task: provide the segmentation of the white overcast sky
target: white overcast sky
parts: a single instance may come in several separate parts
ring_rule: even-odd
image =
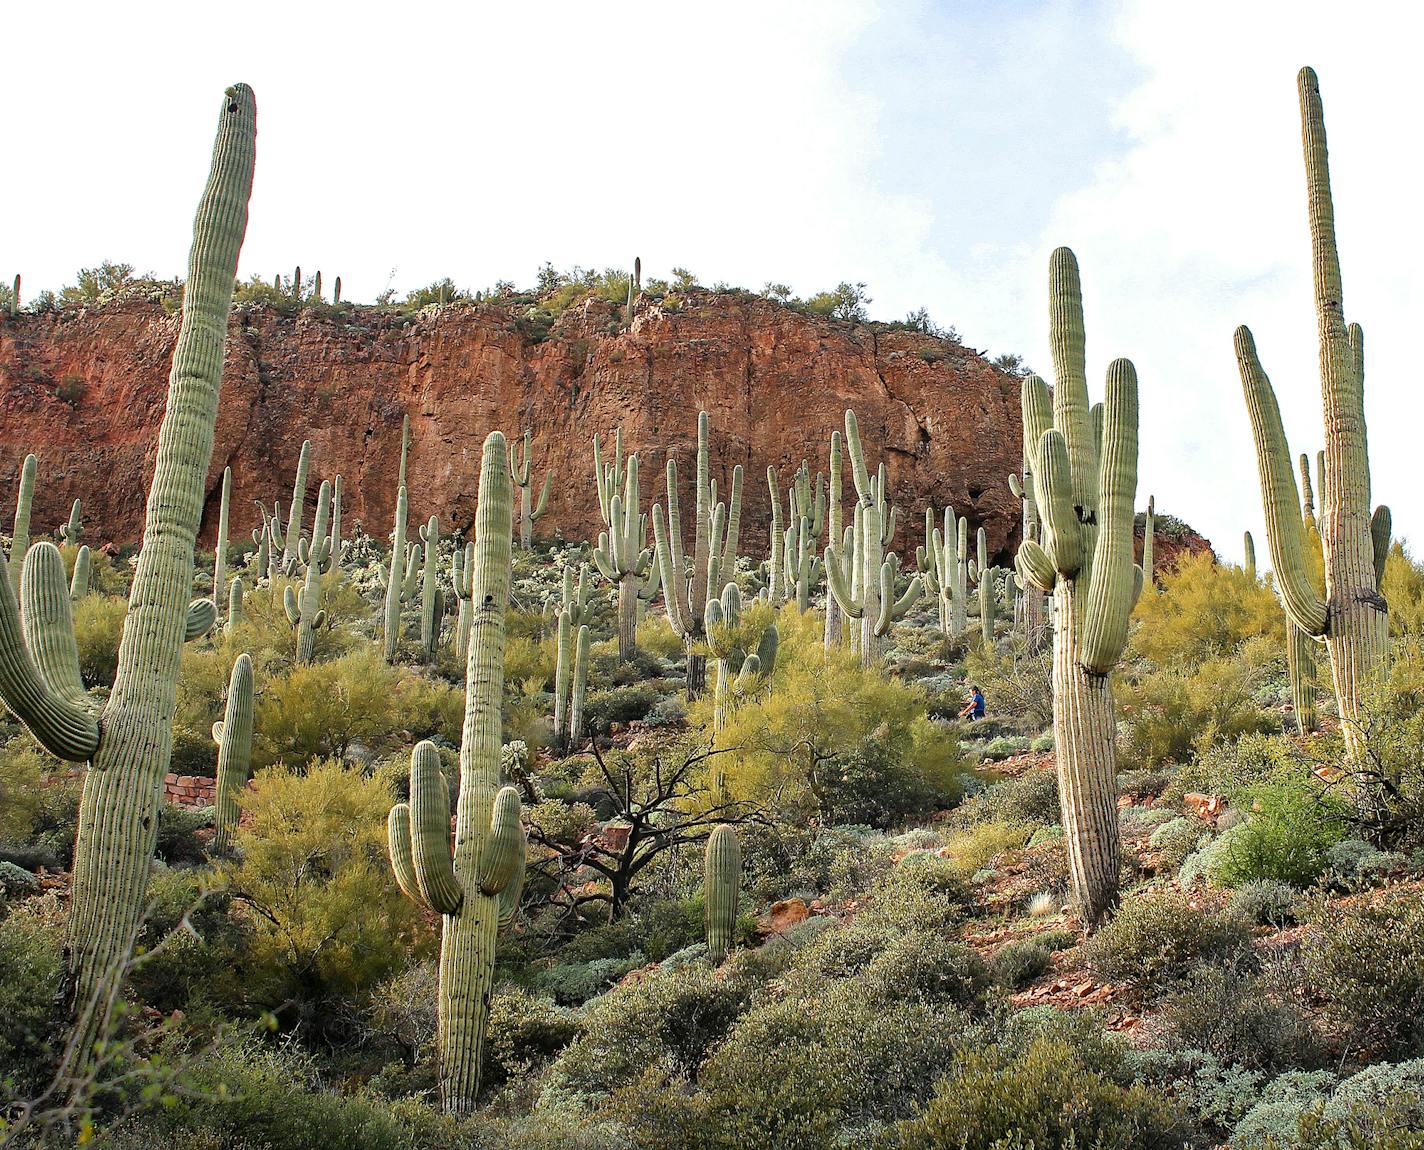
[[[1329,132],[1348,316],[1364,324],[1374,499],[1392,504],[1397,533],[1424,540],[1417,371],[1406,344],[1423,311],[1417,58],[1424,18],[1418,3],[1224,2],[770,2],[569,4],[244,3],[12,3],[0,41],[7,102],[0,274],[23,273],[26,296],[73,281],[77,268],[111,258],[164,276],[181,273],[222,87],[243,79],[258,93],[260,156],[242,274],[321,270],[357,301],[450,276],[467,288],[532,280],[540,264],[627,267],[637,253],[648,276],[686,265],[707,284],[785,282],[804,295],[849,279],[867,283],[875,318],[895,319],[922,305],[979,350],[1019,352],[1047,371],[1046,255],[1060,243],[1076,249],[1083,269],[1092,377],[1120,354],[1136,360],[1142,384],[1141,504],[1149,493],[1237,557],[1243,528],[1264,535],[1250,433],[1232,353],[1234,325],[1249,323],[1281,399],[1293,450],[1315,452],[1322,438],[1295,74],[1307,62],[1320,72]]]

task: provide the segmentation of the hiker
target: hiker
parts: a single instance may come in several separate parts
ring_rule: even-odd
[[[985,719],[986,709],[985,699],[978,685],[972,685],[970,689],[970,695],[964,707],[958,714],[961,719],[967,718],[973,721]]]

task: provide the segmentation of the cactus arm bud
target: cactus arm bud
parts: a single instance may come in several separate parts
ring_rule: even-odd
[[[1376,507],[1372,515],[1370,527],[1376,587],[1380,587],[1383,582],[1385,568],[1391,544],[1392,514],[1389,507],[1383,504]]]

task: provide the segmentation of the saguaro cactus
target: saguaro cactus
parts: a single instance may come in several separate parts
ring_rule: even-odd
[[[715,964],[720,964],[734,944],[740,891],[741,871],[740,847],[735,828],[725,823],[714,828],[706,843],[704,871],[704,899],[706,938],[710,959]]]
[[[283,573],[290,576],[297,570],[299,559],[298,549],[301,538],[305,498],[310,463],[311,441],[307,440],[302,443],[294,484],[281,561]]]
[[[894,593],[900,562],[893,552],[887,558],[884,548],[894,537],[897,512],[888,504],[884,467],[872,479],[866,466],[854,412],[845,411],[845,438],[851,459],[853,477],[859,497],[854,524],[853,547],[847,552],[841,542],[833,540],[826,548],[824,561],[827,583],[843,614],[860,622],[859,650],[863,667],[877,666],[883,658],[884,638],[894,623],[905,616],[921,595],[924,586],[918,575],[912,577],[906,592],[897,600]]]
[[[224,718],[213,725],[212,734],[218,748],[216,780],[214,848],[221,852],[229,848],[239,817],[237,795],[246,784],[251,762],[251,743],[253,731],[254,687],[253,665],[249,655],[244,653],[237,656],[230,676]]]
[[[29,532],[33,494],[37,472],[37,456],[28,453],[21,467],[9,563],[9,574],[13,594],[18,595],[22,568],[29,546]]]
[[[1256,553],[1252,534],[1249,530],[1244,532],[1243,540],[1244,552],[1244,570],[1253,583],[1258,580]]]
[[[532,548],[533,526],[545,513],[553,479],[553,471],[546,470],[543,484],[536,505],[533,500],[531,470],[532,446],[532,431],[525,430],[522,442],[522,454],[516,449],[512,463],[512,474],[514,482],[520,493],[520,547],[527,552]]]
[[[1149,590],[1153,587],[1154,556],[1155,544],[1155,497],[1149,496],[1148,504],[1144,519],[1144,538],[1142,550],[1142,557],[1140,566],[1143,573],[1144,587]]]
[[[774,624],[766,626],[761,633],[754,654],[746,650],[749,640],[742,627],[740,590],[734,582],[724,588],[720,599],[709,600],[704,616],[705,646],[715,659],[714,714],[714,735],[723,730],[738,702],[760,686],[773,671],[779,646],[779,634]]]
[[[514,883],[525,847],[518,790],[500,785],[504,653],[511,558],[512,490],[504,435],[492,432],[483,447],[475,528],[474,605],[466,675],[467,687],[454,846],[451,852],[448,790],[439,768],[439,753],[429,741],[418,744],[412,755],[410,802],[394,806],[388,824],[390,856],[397,881],[406,895],[443,916],[437,1032],[442,1106],[452,1114],[474,1110],[480,1083],[480,1064],[493,986],[495,940],[501,916],[500,895]]]
[[[401,604],[413,594],[414,567],[411,563],[412,555],[406,543],[408,504],[406,487],[402,483],[398,489],[393,531],[390,567],[385,579],[383,655],[388,664],[395,664],[401,633]]]
[[[70,596],[72,601],[77,601],[85,597],[89,593],[91,577],[91,551],[87,545],[81,545],[76,553],[70,588]]]
[[[327,533],[330,515],[332,486],[329,481],[323,481],[320,487],[312,541],[300,540],[297,557],[306,567],[300,595],[290,583],[284,589],[284,609],[289,622],[297,630],[296,661],[300,665],[310,662],[314,654],[316,631],[325,623],[325,611],[321,609],[321,577],[331,567],[331,541]]]
[[[565,606],[558,617],[553,730],[555,746],[563,752],[578,744],[582,734],[583,701],[586,693],[590,634],[588,625],[575,623],[573,610]]]
[[[843,539],[843,490],[841,433],[836,430],[832,432],[829,451],[829,472],[827,510],[827,539],[833,543]],[[842,640],[842,614],[834,595],[828,593],[825,598],[825,619],[823,635],[823,647],[828,650],[839,646]]]
[[[996,602],[997,569],[989,565],[986,530],[981,525],[977,532],[976,549],[977,560],[970,573],[978,591],[981,639],[984,646],[992,648],[994,640],[994,627],[996,615]]]
[[[439,532],[438,517],[432,515],[427,524],[420,532],[424,545],[424,561],[421,601],[421,644],[423,661],[428,664],[433,663],[436,656],[444,613],[444,599],[443,592],[438,583],[438,560]]]
[[[657,560],[669,623],[687,648],[686,692],[690,699],[705,690],[706,671],[705,656],[697,650],[704,636],[704,615],[707,602],[720,596],[723,588],[734,579],[741,512],[743,473],[740,464],[733,469],[730,505],[716,501],[716,485],[710,476],[709,451],[710,423],[705,411],[698,416],[696,471],[694,481],[694,549],[690,564],[683,547],[683,530],[678,491],[677,459],[669,457],[666,467],[667,516],[665,521],[661,504],[654,504],[652,513]]]
[[[163,778],[169,764],[179,661],[189,614],[184,600],[193,582],[194,551],[212,446],[228,316],[252,182],[255,136],[255,102],[251,89],[239,84],[225,93],[209,177],[196,217],[180,326],[145,518],[145,526],[119,651],[116,679],[100,720],[81,702],[68,697],[33,625],[21,623],[10,582],[0,580],[0,697],[48,750],[67,761],[89,762],[80,808],[66,944],[66,997],[77,1022],[77,1048],[87,1051],[105,1023],[112,984],[122,973],[140,922],[157,833]]]
[[[603,576],[618,585],[618,632],[620,661],[629,661],[635,652],[639,602],[651,602],[660,587],[660,565],[653,560],[652,550],[646,547],[647,517],[639,513],[640,495],[637,454],[629,455],[625,467],[621,461],[621,433],[616,437],[614,462],[604,465],[597,435],[594,439],[594,466],[601,513],[608,530],[600,532],[593,556],[595,565]]]
[[[65,544],[78,547],[82,539],[82,501],[76,498],[72,504],[71,511],[67,522],[59,528],[58,535]]]
[[[948,639],[956,639],[966,628],[966,601],[968,581],[968,567],[961,554],[966,547],[968,520],[956,517],[952,507],[946,506],[943,512],[943,527],[935,527],[933,507],[927,507],[925,514],[925,545],[916,549],[917,567],[926,590],[936,596],[941,633]]]
[[[1043,519],[1043,544],[1026,539],[1019,549],[1019,568],[1025,579],[1054,597],[1053,707],[1062,815],[1073,900],[1084,925],[1093,926],[1117,903],[1120,848],[1118,833],[1114,706],[1108,677],[1125,646],[1129,617],[1142,587],[1142,570],[1133,563],[1138,424],[1137,378],[1133,364],[1120,358],[1109,365],[1104,405],[1088,408],[1081,290],[1076,257],[1063,247],[1050,258],[1050,334],[1055,380],[1052,398],[1043,379],[1030,375],[1022,384],[1023,421],[1027,440],[1034,444],[1034,494]]]
[[[230,466],[224,468],[221,490],[218,530],[216,542],[212,590],[214,599],[221,609],[225,586],[229,523],[229,508],[232,473]]]
[[[473,578],[474,546],[472,542],[466,544],[463,549],[456,547],[452,555],[451,578],[453,592],[457,600],[458,610],[454,639],[455,649],[462,656],[467,652],[470,627]]]
[[[1333,683],[1350,761],[1361,762],[1360,699],[1385,666],[1389,655],[1387,609],[1376,574],[1388,549],[1385,507],[1371,512],[1370,475],[1363,396],[1363,333],[1358,325],[1346,325],[1329,174],[1325,126],[1318,81],[1313,69],[1303,68],[1298,78],[1311,236],[1325,438],[1323,467],[1319,476],[1319,520],[1324,559],[1324,598],[1313,585],[1305,554],[1305,538],[1288,446],[1274,392],[1260,363],[1250,330],[1237,328],[1235,347],[1255,440],[1272,564],[1289,619],[1309,637],[1323,637],[1330,657]],[[1379,786],[1361,773],[1357,792],[1363,809],[1373,807]]]
[[[241,578],[234,578],[229,585],[227,612],[224,628],[225,634],[232,634],[242,621],[242,609],[244,590],[244,585]]]

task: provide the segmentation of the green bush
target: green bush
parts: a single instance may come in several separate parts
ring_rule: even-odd
[[[1244,824],[1232,828],[1213,875],[1226,885],[1237,886],[1250,880],[1271,879],[1303,887],[1312,884],[1327,868],[1329,849],[1345,837],[1349,813],[1339,801],[1304,782],[1262,783],[1244,790],[1238,799],[1242,808],[1250,812]]]
[[[616,686],[602,690],[592,690],[587,693],[585,704],[585,720],[592,730],[606,731],[611,723],[625,724],[632,721],[644,719],[659,701],[659,694],[651,685],[644,683]]]
[[[1052,959],[1052,952],[1039,941],[1034,939],[1024,939],[1012,942],[1001,948],[994,957],[992,965],[995,980],[1010,990],[1017,990],[1029,984],[1050,968]]]
[[[1195,817],[1185,816],[1175,818],[1157,827],[1149,837],[1149,848],[1160,852],[1163,868],[1168,871],[1176,871],[1189,855],[1200,846],[1203,840],[1209,838],[1211,833],[1207,825]]]
[[[1211,553],[1185,554],[1170,569],[1158,573],[1158,594],[1143,596],[1134,612],[1135,625],[1130,651],[1162,667],[1179,666],[1191,670],[1211,662],[1230,658],[1252,639],[1266,638],[1279,650],[1284,650],[1285,634],[1279,602],[1267,584],[1251,581],[1242,568],[1218,564]]]
[[[1272,879],[1249,880],[1239,886],[1233,894],[1228,908],[1245,921],[1278,928],[1290,925],[1295,921],[1295,907],[1300,895],[1299,891],[1290,884]]]
[[[997,782],[965,801],[955,813],[956,821],[969,824],[991,822],[1039,825],[1056,823],[1060,815],[1060,807],[1057,774],[1052,770],[1031,770],[1018,777]]]
[[[63,910],[52,897],[28,900],[0,916],[0,1107],[9,1099],[34,1097],[46,1082],[57,1054],[55,1039],[63,1032],[58,1003],[62,969],[60,953],[63,930]]]
[[[980,753],[985,760],[993,762],[1003,760],[1027,752],[1030,747],[1030,740],[1024,737],[1016,736],[1004,736],[1000,735],[984,745]]]
[[[1085,1065],[1079,1049],[1068,1043],[1040,1037],[1016,1058],[994,1048],[963,1053],[919,1116],[896,1126],[884,1145],[912,1150],[1017,1150],[1070,1146],[1154,1150],[1181,1145],[1179,1115],[1144,1086],[1123,1086]]]
[[[1404,857],[1396,852],[1382,850],[1362,840],[1350,838],[1333,843],[1327,850],[1325,861],[1326,876],[1331,884],[1349,890],[1371,885],[1406,865]]]
[[[1233,916],[1204,911],[1190,906],[1184,896],[1173,894],[1148,894],[1126,899],[1114,918],[1083,946],[1083,955],[1089,966],[1103,978],[1133,984],[1139,991],[1164,990],[1168,981],[1181,978],[1200,960],[1226,957],[1248,945],[1249,936],[1242,922]]]
[[[1170,993],[1163,1005],[1163,1020],[1180,1047],[1205,1051],[1220,1059],[1251,1069],[1278,1071],[1292,1066],[1309,1065],[1319,1054],[1319,1044],[1309,1022],[1286,988],[1277,988],[1270,979],[1237,963],[1223,966],[1201,966],[1190,973],[1181,988]]]
[[[488,1057],[482,1069],[483,1081],[490,1086],[531,1074],[557,1055],[578,1037],[582,1030],[582,1023],[573,1012],[519,988],[506,985],[498,988],[491,1000],[487,1037]]]
[[[247,995],[237,972],[246,959],[249,929],[230,914],[231,898],[224,892],[206,890],[205,875],[197,870],[156,869],[150,881],[145,916],[134,951],[138,957],[129,980],[135,992],[146,1005],[161,1012],[192,1009],[197,1002],[223,1007],[244,1002]]]
[[[602,994],[617,983],[624,975],[647,964],[647,959],[642,953],[636,951],[624,957],[597,959],[580,963],[561,963],[538,973],[534,981],[535,988],[549,995],[560,1005],[576,1006]]]
[[[936,1006],[974,1008],[982,1004],[990,982],[989,970],[974,951],[961,943],[946,941],[935,931],[916,929],[902,930],[884,921],[859,921],[834,929],[828,929],[797,957],[785,980],[804,998],[812,1000],[827,981],[854,980],[856,993],[869,1002],[887,1004],[914,998]]]
[[[1334,1075],[1323,1071],[1294,1071],[1280,1075],[1265,1086],[1258,1100],[1232,1129],[1232,1146],[1250,1150],[1282,1150],[1299,1145],[1296,1137],[1302,1114],[1325,1099],[1335,1081]]]
[[[86,687],[111,687],[117,671],[118,649],[128,605],[126,599],[92,594],[77,601],[72,608],[75,637],[79,654],[81,674]]]
[[[1387,892],[1373,903],[1359,904],[1320,901],[1312,910],[1313,929],[1304,946],[1304,968],[1310,984],[1327,999],[1326,1015],[1350,1044],[1383,1055],[1418,1053],[1424,1040],[1424,906],[1414,893]]]
[[[1169,762],[1184,762],[1220,741],[1231,742],[1246,734],[1279,730],[1278,719],[1262,710],[1255,701],[1251,670],[1239,659],[1215,659],[1194,670],[1173,667],[1148,673],[1122,687],[1118,702],[1124,728],[1122,752],[1124,761],[1146,768]]]

